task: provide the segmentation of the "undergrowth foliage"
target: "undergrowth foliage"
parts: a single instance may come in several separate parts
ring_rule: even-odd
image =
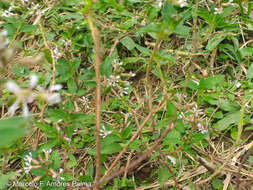
[[[50,1],[22,0],[18,1],[4,0],[0,2],[0,104],[1,108],[0,131],[0,189],[136,189],[140,190],[151,189],[250,189],[253,184],[253,143],[252,139],[253,121],[253,39],[253,6],[251,1],[227,0],[212,1],[190,0],[70,0]]]

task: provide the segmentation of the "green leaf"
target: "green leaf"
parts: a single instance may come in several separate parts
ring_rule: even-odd
[[[232,102],[224,99],[221,99],[220,102],[220,108],[225,111],[232,112],[234,112],[240,109],[240,107],[236,102]]]
[[[219,45],[219,43],[223,41],[227,35],[228,34],[221,33],[217,33],[219,34],[215,34],[208,42],[208,43],[206,47],[207,50],[211,51]]]
[[[253,63],[252,63],[249,68],[247,72],[247,77],[248,79],[252,79],[253,77]]]
[[[7,146],[11,145],[13,141],[17,140],[18,138],[22,137],[26,134],[27,130],[23,128],[26,124],[30,119],[31,118],[17,117],[9,117],[11,118],[1,119],[0,122],[0,147]]]
[[[20,32],[29,33],[34,32],[39,28],[35,25],[31,25],[25,24],[21,27]]]
[[[253,47],[246,47],[239,50],[239,51],[242,57],[248,57],[253,55]]]
[[[231,113],[227,115],[221,120],[220,120],[214,125],[214,129],[215,128],[221,131],[226,130],[230,125],[235,124],[239,124],[241,112],[240,111],[236,111],[238,112]]]
[[[224,75],[215,75],[217,76],[209,77],[206,79],[200,79],[199,85],[199,89],[212,89],[213,87],[219,85],[217,84],[222,84],[224,79]]]
[[[75,156],[71,154],[69,154],[69,160],[66,165],[66,168],[71,168],[77,165],[77,162]]]
[[[8,183],[8,181],[15,179],[15,177],[17,174],[13,172],[9,172],[11,173],[4,174],[0,173],[0,189],[9,189],[6,187]]]
[[[61,162],[61,156],[58,150],[54,150],[56,151],[53,151],[50,157],[50,160],[53,162],[52,167],[55,171],[57,169],[60,168]]]
[[[244,131],[253,130],[253,125],[246,127]]]
[[[117,143],[113,143],[109,145],[108,144],[103,146],[102,144],[101,146],[101,154],[113,154],[118,152],[123,148]]]
[[[125,37],[119,41],[127,48],[127,49],[131,51],[131,50],[135,48],[136,46],[135,42],[128,36]]]
[[[51,126],[45,123],[37,123],[37,126],[48,136],[46,137],[52,138],[56,138],[58,135],[58,133],[57,129],[53,126]]]
[[[167,145],[172,146],[176,145],[176,144],[181,142],[181,136],[180,132],[175,129],[172,130],[172,131],[168,133],[168,134],[165,138],[163,142],[163,145]]]
[[[177,14],[177,11],[176,10],[172,4],[166,1],[164,4],[162,11],[162,17],[165,24],[171,29],[173,29],[175,27],[174,24],[175,23],[174,16],[178,15]]]
[[[166,117],[171,117],[176,116],[177,110],[174,104],[172,103],[174,102],[168,101],[166,108]]]
[[[108,57],[110,56],[106,57],[105,61],[101,64],[101,74],[106,76],[108,79],[109,77],[112,73],[113,69],[112,62],[114,59],[114,57]]]
[[[67,81],[68,91],[70,94],[75,94],[77,91],[77,87],[74,79],[72,78],[71,78]]]
[[[158,180],[161,187],[166,183],[164,182],[167,182],[170,176],[170,173],[166,167],[160,167],[158,171]]]
[[[175,33],[183,36],[187,36],[189,33],[191,29],[190,27],[183,25],[179,25],[175,27],[174,31]]]
[[[47,111],[49,116],[48,119],[53,122],[56,122],[62,119],[62,120],[66,120],[65,121],[69,119],[70,116],[69,115],[67,112],[59,109],[51,109]]]

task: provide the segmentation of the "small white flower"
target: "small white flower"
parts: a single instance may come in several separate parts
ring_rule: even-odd
[[[27,117],[29,114],[29,110],[27,104],[33,102],[35,95],[31,88],[23,89],[22,89],[15,83],[11,81],[10,81],[6,83],[6,87],[8,88],[10,92],[14,93],[16,97],[16,101],[14,103],[9,109],[8,113],[12,116],[14,115],[16,111],[19,107],[19,104],[22,103],[23,115],[25,117]],[[30,83],[30,87],[34,86],[34,84],[31,85],[31,83],[35,83],[33,82],[35,81],[31,82]]]
[[[203,134],[208,133],[208,130],[200,123],[198,123],[197,126],[199,131]]]
[[[7,30],[3,30],[0,34],[1,36],[5,36],[5,38],[8,34],[8,31]]]
[[[106,130],[104,125],[100,128],[102,128],[100,131],[100,137],[101,135],[103,139],[104,138],[108,135],[112,133],[112,131],[108,131]]]
[[[179,117],[181,120],[184,116],[184,113],[182,112],[180,112]]]
[[[235,85],[238,89],[242,84],[240,82],[236,82]]]
[[[54,94],[50,94],[48,97],[47,101],[51,104],[56,104],[60,102],[61,101],[61,97],[59,93],[52,93]]]
[[[36,87],[38,80],[38,76],[34,74],[30,76],[30,83],[29,88],[32,89]]]
[[[52,56],[57,59],[58,59],[62,57],[62,55],[59,51],[57,46],[56,46],[53,52],[54,55]]]
[[[162,0],[158,0],[158,7],[162,7]]]
[[[115,76],[114,75],[110,75],[110,78],[108,79],[107,80],[109,84],[109,85],[113,86],[117,86],[115,85],[119,82],[120,76],[119,75]]]
[[[11,92],[15,94],[18,94],[16,93],[20,92],[20,87],[14,82],[10,81],[8,82],[7,83],[7,87],[9,90]]]
[[[24,170],[27,175],[28,174],[32,168],[32,166],[30,165],[26,167],[24,167]]]
[[[82,102],[84,105],[85,106],[88,108],[89,108],[89,99],[87,97],[83,96],[82,97],[83,102],[82,100]]]
[[[33,158],[32,159],[32,154],[30,151],[29,154],[25,156],[24,161],[25,161],[24,165],[25,164],[24,170],[26,174],[27,173],[28,174],[32,168],[32,167],[31,163]]]
[[[188,5],[187,1],[185,0],[178,0],[178,5],[179,3],[180,8],[182,8]]]
[[[29,163],[31,163],[32,159],[32,153],[30,151],[29,154],[25,156],[24,160]]]
[[[192,82],[193,82],[198,85],[199,85],[199,82],[196,80],[192,80]]]
[[[215,11],[214,14],[222,14],[223,12],[223,8],[221,7],[219,8],[214,8]]]
[[[41,98],[45,100],[49,103],[52,104],[56,104],[60,102],[61,101],[61,97],[59,93],[53,93],[53,91],[57,91],[61,89],[62,87],[62,85],[58,84],[51,86],[46,90],[43,88],[39,86],[38,85],[38,89],[40,92],[38,94]]]
[[[50,154],[52,151],[52,150],[51,148],[47,150],[45,149],[41,150],[46,154]]]
[[[49,91],[60,91],[58,90],[62,89],[62,85],[60,84],[55,84],[57,85],[53,85],[49,87]]]
[[[176,159],[175,158],[168,155],[167,158],[170,160],[173,165],[177,164],[176,163]]]
[[[135,73],[130,72],[130,76],[133,77],[137,76],[136,75]]]

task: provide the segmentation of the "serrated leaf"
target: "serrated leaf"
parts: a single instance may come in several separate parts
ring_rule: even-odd
[[[215,128],[221,131],[225,130],[230,126],[233,124],[239,124],[241,112],[240,111],[236,111],[238,112],[231,113],[227,115],[221,120],[220,120],[214,125],[214,129]]]
[[[119,41],[127,48],[127,49],[131,51],[131,50],[135,48],[136,45],[135,42],[132,40],[133,39],[128,36],[125,37]]]

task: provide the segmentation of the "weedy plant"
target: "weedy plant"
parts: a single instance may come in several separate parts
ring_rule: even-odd
[[[246,189],[252,186],[253,170],[252,139],[253,121],[252,117],[253,69],[253,43],[252,39],[253,23],[252,2],[235,0],[204,1],[200,0],[160,0],[156,1],[136,0],[77,0],[43,1],[30,0],[12,1],[0,1],[0,83],[1,87],[0,152],[0,189],[123,189],[224,189]]]

